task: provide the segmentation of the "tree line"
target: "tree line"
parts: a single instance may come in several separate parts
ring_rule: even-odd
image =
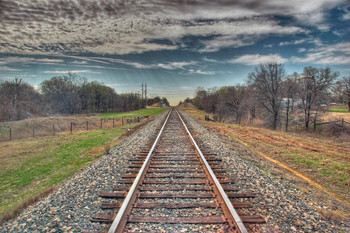
[[[86,78],[74,74],[70,73],[67,75],[55,77],[44,81],[39,85],[40,93],[31,85],[18,78],[12,81],[7,81],[0,83],[0,121],[20,120],[34,116],[44,116],[50,114],[69,114],[115,112],[133,111],[142,108],[142,100],[139,94],[133,93],[117,94],[114,89],[95,81],[89,83]]]
[[[304,126],[308,130],[312,122],[316,122],[320,111],[322,110],[332,102],[347,104],[350,112],[350,77],[343,77],[339,79],[340,73],[329,68],[305,67],[302,74],[294,73],[287,76],[283,65],[275,63],[268,63],[256,66],[252,72],[248,74],[248,78],[244,84],[232,86],[226,86],[219,88],[211,88],[207,90],[203,88],[198,88],[194,97],[191,101],[197,108],[202,109],[209,113],[214,113],[220,120],[225,119],[232,120],[239,124],[244,120],[252,124],[257,117],[264,120],[264,123],[273,129],[284,126],[287,132],[291,115],[296,116],[301,116]]]

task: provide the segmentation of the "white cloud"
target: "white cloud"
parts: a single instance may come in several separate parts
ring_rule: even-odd
[[[112,88],[123,86],[123,84],[119,83],[112,83],[108,84],[104,84]]]
[[[108,64],[117,63],[126,65],[131,66],[138,69],[152,69],[161,68],[169,70],[181,69],[185,69],[186,66],[190,66],[198,63],[194,61],[182,61],[178,62],[158,63],[152,63],[148,64],[121,59],[102,57],[92,57],[86,58],[85,56],[85,59],[94,60],[94,61],[98,61],[102,60],[108,62]]]
[[[76,64],[87,64],[87,61],[83,61],[85,60],[81,61],[76,60],[71,63]]]
[[[298,52],[301,53],[301,52],[305,52],[307,50],[304,48],[298,48]]]
[[[305,25],[311,25],[325,31],[329,27],[325,21],[326,12],[347,0],[320,0],[314,1],[296,0],[290,1],[268,0],[253,0],[247,1],[243,0],[231,1],[223,0],[181,1],[163,0],[111,1],[107,0],[91,1],[80,0],[68,1],[55,0],[45,1],[19,0],[4,0],[0,33],[1,38],[0,53],[37,54],[52,54],[56,55],[70,53],[120,54],[141,53],[149,51],[170,50],[178,49],[178,45],[183,44],[182,37],[187,36],[201,36],[203,45],[199,51],[206,52],[213,52],[226,47],[240,47],[253,44],[263,37],[270,35],[293,35],[301,33],[309,33],[301,27]],[[290,25],[281,24],[273,15],[281,15],[294,18],[300,23],[293,25],[293,20]],[[346,20],[349,16],[346,12],[342,17]],[[160,44],[159,40],[168,40]],[[46,62],[60,62],[51,60]]]
[[[170,70],[179,69],[185,69],[186,66],[194,65],[198,63],[197,62],[191,61],[189,62],[177,62],[163,63],[159,63],[155,66],[157,67],[166,69]]]
[[[111,2],[103,0],[92,3],[79,0],[65,2],[64,8],[58,0],[34,2],[23,0],[18,4],[13,0],[12,4],[6,4],[2,29],[7,35],[2,37],[2,41],[5,46],[0,46],[0,53],[25,53],[29,54],[38,53],[59,54],[69,52],[75,53],[86,52],[101,54],[124,54],[163,50],[173,50],[178,48],[177,43],[185,36],[200,36],[205,37],[214,36],[213,39],[203,40],[204,46],[200,51],[205,52],[211,52],[227,47],[239,47],[253,44],[262,37],[270,34],[279,35],[287,35],[308,32],[297,26],[289,25],[283,26],[269,16],[274,14],[295,16],[297,19],[316,14],[315,23],[323,23],[323,11],[330,8],[340,2],[336,0],[332,4],[322,0],[312,4],[299,0],[292,2],[271,0],[262,2],[257,0],[253,0],[248,5],[246,1],[209,1],[177,3],[175,4],[171,1],[153,1]],[[154,42],[158,40],[169,40],[175,44]],[[40,14],[36,9],[40,8]]]
[[[328,65],[332,64],[343,65],[349,65],[350,63],[350,42],[344,42],[346,43],[341,43],[333,45],[325,46],[309,50],[305,57],[293,57],[290,59],[294,62],[301,63],[310,63]]]
[[[0,66],[0,71],[21,71],[19,69],[11,68],[7,66]]]
[[[285,42],[280,42],[279,45],[280,46],[294,45],[301,44],[307,41],[307,39],[299,39],[301,40],[297,40]]]
[[[209,75],[213,75],[216,73],[213,71],[204,71],[200,69],[189,69],[188,72],[189,70],[189,74],[194,74]]]
[[[61,63],[65,61],[61,59],[55,59],[45,58],[43,59],[32,59],[32,61],[40,62],[53,63]]]
[[[48,64],[63,63],[64,61],[63,59],[59,59],[43,58],[24,57],[13,56],[7,56],[9,57],[4,57],[0,58],[0,64],[4,64],[19,63],[24,63],[41,64]]]
[[[320,39],[316,38],[307,38],[305,39],[294,40],[292,41],[281,42],[280,41],[279,46],[281,46],[296,45],[306,43],[312,43],[318,46],[321,46],[322,45],[322,41],[321,43]]]
[[[101,73],[99,72],[88,70],[54,70],[52,71],[45,71],[42,73],[57,74],[61,74],[76,73]]]
[[[288,59],[282,57],[278,54],[270,54],[266,55],[256,54],[246,54],[230,60],[227,62],[231,63],[249,65],[255,65],[273,62],[279,63],[283,63],[288,62]]]
[[[344,9],[345,12],[342,16],[342,20],[350,20],[350,10]]]

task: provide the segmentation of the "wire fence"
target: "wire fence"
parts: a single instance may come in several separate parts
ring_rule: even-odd
[[[133,123],[141,122],[145,119],[149,118],[149,116],[142,116],[144,117],[124,118],[98,118],[82,119],[62,120],[58,118],[47,119],[43,120],[33,120],[16,124],[4,125],[0,126],[0,142],[9,141],[28,138],[32,138],[46,136],[53,136],[57,134],[63,134],[67,133],[70,134],[90,131],[92,130],[113,128],[118,126],[125,125]]]
[[[322,122],[316,123],[317,127],[319,125],[324,125],[335,124],[340,127],[344,127],[343,128],[347,125],[350,125],[350,122],[345,121],[343,117],[341,120],[330,121],[326,122]]]

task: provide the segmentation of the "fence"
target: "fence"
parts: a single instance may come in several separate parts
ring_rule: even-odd
[[[345,128],[347,123],[349,126],[350,124],[350,123],[345,121],[343,117],[341,120],[338,120],[326,122],[315,123],[317,124],[314,123],[314,127],[316,130],[316,126],[323,125],[335,124],[336,125],[342,128]]]
[[[150,116],[142,116],[144,117],[126,118],[99,118],[83,119],[67,120],[55,119],[39,121],[32,121],[20,124],[13,124],[9,126],[2,126],[0,129],[0,141],[10,141],[18,139],[31,138],[29,137],[52,136],[57,134],[68,133],[72,134],[74,133],[87,131],[106,128],[113,128],[117,126],[129,124],[144,121],[142,120]]]

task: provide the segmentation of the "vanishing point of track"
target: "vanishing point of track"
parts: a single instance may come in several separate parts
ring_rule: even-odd
[[[223,168],[220,156],[200,149],[190,132],[180,114],[176,109],[171,109],[153,143],[145,147],[139,152],[134,154],[134,158],[130,159],[130,164],[121,180],[117,181],[113,192],[105,192],[100,194],[101,197],[111,199],[124,199],[123,203],[119,201],[103,202],[101,209],[113,209],[118,210],[116,214],[99,214],[92,217],[91,221],[111,223],[108,233],[121,232],[150,231],[178,231],[185,229],[192,231],[248,232],[245,224],[265,223],[264,218],[258,215],[247,215],[247,209],[253,206],[244,200],[254,197],[252,192],[242,192],[234,185],[234,181],[227,176]]]

